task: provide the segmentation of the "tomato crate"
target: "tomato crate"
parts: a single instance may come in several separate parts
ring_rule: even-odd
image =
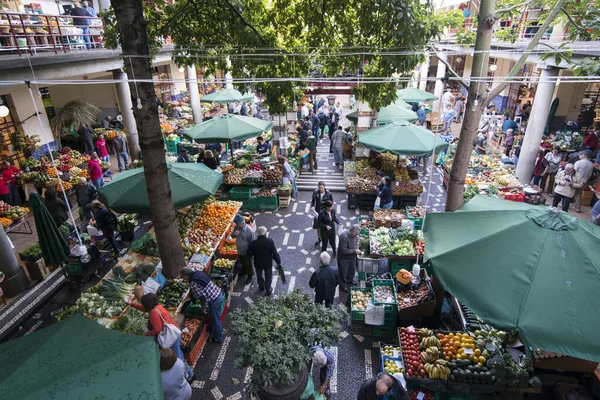
[[[185,356],[185,360],[192,369],[193,369],[200,356],[201,353],[208,339],[209,335],[206,325],[204,325],[201,333],[193,349],[189,354]]]
[[[364,321],[365,317],[365,311],[351,309],[351,317],[352,321]],[[371,293],[371,288],[352,287],[350,291],[350,303],[352,306],[353,298],[353,293],[354,291],[358,291],[364,293]]]

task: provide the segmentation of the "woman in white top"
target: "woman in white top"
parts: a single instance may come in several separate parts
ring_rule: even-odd
[[[164,348],[160,350],[160,364],[162,383],[163,392],[165,400],[189,400],[192,395],[191,385],[186,381],[185,374],[186,372],[184,364],[175,354],[170,348]]]

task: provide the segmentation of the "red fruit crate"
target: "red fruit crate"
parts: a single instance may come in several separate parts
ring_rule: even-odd
[[[192,368],[194,368],[195,364],[199,358],[200,355],[207,341],[209,334],[205,324],[202,329],[202,333],[201,333],[199,338],[191,352],[184,357],[188,365]]]
[[[506,201],[507,200],[518,202],[524,202],[525,198],[525,194],[523,193],[516,194],[510,193],[506,193],[504,197]]]

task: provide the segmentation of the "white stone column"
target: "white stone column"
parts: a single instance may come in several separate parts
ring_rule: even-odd
[[[426,56],[426,60],[425,62],[421,64],[420,71],[420,80],[418,86],[418,88],[422,90],[426,90],[427,80],[430,62],[430,56],[428,55]]]
[[[196,68],[195,66],[186,66],[187,77],[188,83],[188,88],[190,99],[190,105],[191,105],[194,122],[196,124],[202,123],[202,112],[200,102]]]
[[[133,104],[129,84],[127,81],[128,78],[126,73],[119,70],[113,70],[113,77],[115,80],[115,86],[117,95],[117,99],[122,117],[124,128],[127,134],[130,154],[132,160],[137,159],[140,149],[136,122],[133,112]]]
[[[446,70],[446,66],[439,59],[437,69],[435,86],[434,91],[434,95],[439,99],[433,102],[433,112],[439,112],[440,108],[441,101],[444,91],[444,84],[441,79],[445,77]],[[439,56],[445,59],[445,56],[441,55]]]
[[[550,107],[553,100],[553,95],[556,84],[555,79],[558,75],[559,69],[552,67],[542,70],[542,71],[536,92],[522,146],[518,165],[515,174],[521,183],[526,184],[530,182],[534,168],[535,160],[540,147],[540,143],[542,139]]]

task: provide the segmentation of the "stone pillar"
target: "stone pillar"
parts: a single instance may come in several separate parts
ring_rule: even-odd
[[[190,105],[191,105],[194,122],[196,124],[202,123],[202,112],[200,102],[196,68],[195,66],[186,66],[187,77],[188,83],[188,88],[190,99]]]
[[[1,284],[3,295],[7,297],[14,297],[28,288],[29,288],[29,282],[23,269],[20,267],[10,243],[3,227],[0,227],[0,260],[3,260],[0,264],[0,270],[5,274],[5,278]]]
[[[136,122],[133,112],[133,103],[129,85],[127,81],[128,78],[126,73],[119,70],[113,70],[113,77],[115,80],[115,86],[117,95],[117,99],[122,116],[124,128],[127,134],[130,154],[132,160],[137,159],[140,149]]]
[[[97,5],[96,10],[99,14],[99,12],[103,12],[109,9],[110,7],[110,0],[96,0]]]
[[[426,61],[420,65],[420,80],[418,86],[418,88],[422,90],[426,90],[427,80],[430,62],[430,57],[428,54],[426,57]]]
[[[446,70],[446,66],[438,59],[438,63],[435,83],[434,94],[439,99],[433,102],[433,111],[440,113],[440,109],[441,99],[443,95],[444,91],[444,84],[441,79],[445,77]],[[445,56],[441,55],[439,56],[445,58]]]
[[[556,84],[555,79],[558,75],[559,70],[553,66],[546,69],[542,70],[531,112],[528,122],[526,133],[524,137],[519,160],[515,174],[521,183],[528,184],[532,176],[536,157],[544,131],[547,120],[550,107],[553,100],[553,95]]]

